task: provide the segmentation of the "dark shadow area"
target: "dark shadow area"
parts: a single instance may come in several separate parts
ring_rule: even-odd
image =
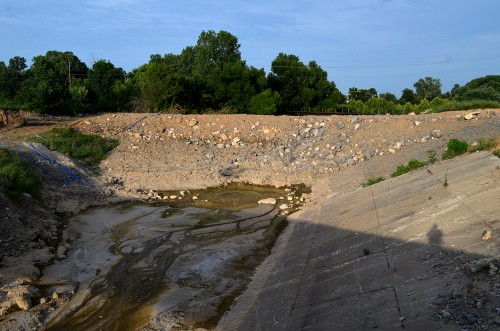
[[[219,326],[219,330],[439,330],[492,330],[498,327],[498,309],[500,302],[499,276],[500,259],[488,256],[441,248],[441,238],[447,236],[436,229],[429,244],[414,243],[383,237],[373,234],[348,231],[335,227],[296,222],[283,249],[283,256],[264,279],[255,279],[258,288],[251,286],[250,291],[260,290],[239,299],[233,310]],[[476,271],[473,267],[481,262],[485,266]],[[312,236],[316,237],[311,248]]]
[[[427,234],[428,241],[430,246],[441,246],[443,242],[442,238],[443,236],[443,234],[436,224],[434,224]]]

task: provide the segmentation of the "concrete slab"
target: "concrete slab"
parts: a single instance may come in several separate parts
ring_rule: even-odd
[[[440,319],[436,311],[437,304],[445,297],[456,295],[461,289],[471,284],[470,275],[465,271],[472,260],[500,257],[500,237],[497,230],[500,225],[500,159],[485,153],[478,153],[448,161],[341,196],[332,197],[319,208],[294,215],[290,225],[269,258],[258,271],[251,285],[219,323],[218,330],[362,330],[374,328],[384,330],[460,330],[460,325]],[[487,240],[480,239],[485,230],[493,230],[493,237]],[[492,281],[499,281],[498,273],[493,276]]]

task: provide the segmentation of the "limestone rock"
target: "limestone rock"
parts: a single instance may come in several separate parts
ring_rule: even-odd
[[[275,205],[276,203],[276,199],[274,198],[268,198],[266,199],[262,199],[258,201],[258,204],[268,204]]]
[[[464,115],[464,119],[466,120],[470,120],[474,118],[481,113],[479,112],[469,112],[471,113],[466,113],[468,114]]]
[[[488,230],[484,231],[482,236],[481,239],[483,240],[487,240],[491,239],[492,235],[492,231],[491,230]]]
[[[31,307],[31,300],[28,298],[24,298],[18,297],[20,298],[16,298],[16,303],[19,308],[23,310],[29,310]]]
[[[437,130],[432,130],[430,135],[431,135],[432,138],[440,138],[442,136],[442,132],[443,131],[439,130],[435,129]]]

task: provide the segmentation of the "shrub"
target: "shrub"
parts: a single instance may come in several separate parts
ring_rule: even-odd
[[[21,158],[8,149],[0,148],[0,181],[7,191],[7,195],[11,198],[16,200],[20,198],[22,193],[28,193],[36,198],[40,198],[40,179],[30,167],[26,160]]]
[[[423,162],[415,159],[413,159],[409,161],[407,165],[399,165],[394,173],[391,174],[391,177],[396,177],[412,171],[425,166],[427,165],[427,162]]]
[[[99,136],[83,134],[72,128],[54,128],[46,134],[32,139],[32,140],[43,144],[49,147],[49,149],[57,151],[68,155],[76,159],[84,161],[87,165],[94,165],[102,161],[107,153],[118,146],[118,141],[114,139],[104,138]]]
[[[416,113],[418,112],[418,105],[414,105],[409,102],[406,102],[404,106],[403,110],[405,114],[409,114],[413,112]]]
[[[417,109],[417,113],[423,113],[430,109],[430,102],[425,98],[420,101],[420,102]]]
[[[451,139],[447,144],[447,150],[443,153],[442,158],[444,159],[448,159],[464,153],[467,152],[469,144],[465,141],[462,141],[458,139]]]
[[[446,103],[450,101],[447,99],[441,99],[440,97],[436,97],[430,101],[430,108],[433,109],[441,107],[446,104]]]
[[[383,181],[386,180],[382,177],[378,177],[376,178],[369,178],[366,183],[364,183],[363,182],[362,187],[365,187],[370,186]]]
[[[490,138],[488,139],[481,139],[477,142],[478,143],[471,146],[470,145],[469,152],[474,152],[488,150],[492,149],[492,148],[496,147],[497,144],[496,143],[495,138]]]
[[[488,100],[472,100],[464,101],[448,100],[447,102],[432,109],[433,112],[457,111],[462,110],[478,109],[485,108],[500,108],[500,102]]]

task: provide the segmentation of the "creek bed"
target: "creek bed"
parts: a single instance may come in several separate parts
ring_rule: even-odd
[[[127,202],[92,208],[71,218],[64,232],[59,247],[60,259],[44,269],[39,285],[46,291],[68,293],[68,302],[59,308],[48,323],[48,330],[141,330],[170,329],[180,330],[198,327],[212,329],[237,296],[246,288],[256,268],[269,253],[277,237],[286,224],[286,214],[296,210],[305,187],[282,188],[264,187],[242,184],[232,184],[221,188],[181,193],[183,198],[151,203],[139,202]],[[258,200],[276,198],[277,204],[258,204]],[[173,196],[173,192],[164,192],[165,197]]]

